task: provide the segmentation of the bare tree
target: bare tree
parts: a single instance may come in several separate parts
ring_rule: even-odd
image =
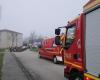
[[[32,44],[34,43],[34,40],[36,40],[37,36],[34,31],[32,32],[31,33],[29,37],[29,43]]]
[[[38,46],[41,42],[43,40],[43,36],[39,35],[36,34],[34,30],[33,32],[31,32],[29,37],[25,38],[23,44],[26,44],[30,46],[34,46],[37,45]]]
[[[43,40],[43,36],[39,35],[41,36],[38,36],[37,41],[40,42]]]

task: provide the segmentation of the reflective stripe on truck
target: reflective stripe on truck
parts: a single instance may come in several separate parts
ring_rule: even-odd
[[[82,68],[83,67],[76,64],[72,63],[68,61],[64,61],[65,64],[69,64],[73,66],[78,68]]]
[[[100,78],[98,78],[90,74],[86,73],[83,75],[85,76],[85,80],[92,80],[90,79],[96,80],[100,80]]]

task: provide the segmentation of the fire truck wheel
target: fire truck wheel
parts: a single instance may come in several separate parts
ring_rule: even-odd
[[[77,72],[72,71],[70,75],[70,78],[68,79],[73,80],[83,80],[82,76],[83,75]]]
[[[56,55],[53,59],[53,61],[56,65],[58,61],[57,62],[57,58]]]

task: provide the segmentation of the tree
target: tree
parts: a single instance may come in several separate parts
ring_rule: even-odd
[[[42,43],[40,42],[42,41],[44,37],[40,35],[37,35],[34,30],[33,32],[31,32],[29,37],[25,38],[23,44],[25,44],[26,46],[26,44],[30,46],[36,46],[37,44],[37,46]]]
[[[29,43],[32,44],[34,43],[34,40],[36,40],[37,36],[34,31],[32,32],[31,33],[29,37]]]

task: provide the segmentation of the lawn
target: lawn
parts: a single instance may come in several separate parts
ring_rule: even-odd
[[[6,49],[0,49],[0,52],[5,52]]]
[[[4,53],[0,53],[0,80],[1,80],[2,73],[1,69],[2,70],[3,63],[3,59]]]

